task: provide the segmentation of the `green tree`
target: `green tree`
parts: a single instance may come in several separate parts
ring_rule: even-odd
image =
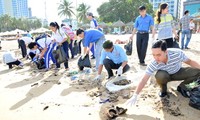
[[[88,4],[82,3],[82,5],[81,3],[77,9],[78,13],[78,20],[83,23],[86,23],[87,21],[86,14],[87,12],[90,8],[90,6],[86,5]]]
[[[63,16],[65,16],[70,19],[70,23],[71,21],[72,14],[73,15],[75,15],[73,11],[74,6],[73,8],[72,3],[72,2],[67,1],[69,0],[64,0],[59,4],[58,11],[59,9],[58,15]]]
[[[138,8],[139,6],[144,5],[145,5],[147,9],[147,13],[152,15],[153,13],[152,6],[149,2],[149,0],[109,0],[109,2],[106,2],[101,5],[97,10],[100,16],[100,19],[105,22],[114,22],[120,19],[121,20],[126,23],[131,21],[135,20],[135,18],[139,15]]]

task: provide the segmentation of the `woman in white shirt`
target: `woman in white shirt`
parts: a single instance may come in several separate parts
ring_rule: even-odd
[[[51,22],[50,24],[50,28],[52,31],[52,38],[57,44],[58,47],[58,45],[62,45],[64,50],[67,55],[65,56],[69,56],[68,53],[68,47],[69,45],[67,41],[67,37],[65,33],[61,30],[60,29],[60,28],[57,22]],[[65,69],[68,70],[68,61],[64,63]],[[57,68],[60,68],[60,64],[56,63]],[[56,46],[56,50],[57,48]]]

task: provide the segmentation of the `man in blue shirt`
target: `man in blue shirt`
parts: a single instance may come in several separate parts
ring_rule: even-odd
[[[96,80],[100,80],[101,78],[101,74],[103,67],[104,64],[106,71],[107,69],[108,75],[108,79],[114,76],[113,73],[112,69],[118,69],[117,72],[117,74],[118,76],[127,71],[130,69],[129,65],[126,63],[128,63],[128,59],[126,54],[122,47],[121,47],[117,45],[113,45],[113,42],[109,40],[105,41],[107,42],[104,42],[103,46],[104,50],[102,50],[101,56],[99,64],[98,75],[95,79]]]
[[[130,38],[132,40],[137,30],[137,34],[136,39],[137,39],[136,43],[138,56],[139,60],[139,64],[143,66],[146,66],[145,61],[144,62],[145,58],[148,45],[149,35],[149,31],[150,27],[152,27],[152,31],[154,30],[153,27],[154,23],[153,19],[150,15],[146,14],[146,7],[144,6],[140,6],[139,9],[140,16],[137,17],[135,21],[134,28],[134,29]],[[154,40],[154,35],[152,37]]]
[[[84,54],[89,54],[90,49],[91,49],[93,44],[95,43],[95,54],[96,66],[96,70],[98,70],[99,64],[101,53],[101,52],[103,48],[102,46],[104,41],[105,41],[105,37],[103,33],[98,30],[94,29],[85,30],[85,32],[83,29],[79,29],[76,31],[76,35],[83,39]],[[89,49],[88,47],[89,45]]]

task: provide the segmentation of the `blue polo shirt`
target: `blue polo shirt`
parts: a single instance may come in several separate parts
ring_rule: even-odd
[[[134,28],[135,28],[139,31],[148,32],[150,28],[150,26],[153,26],[154,25],[154,21],[152,17],[150,15],[146,14],[145,17],[142,17],[141,15],[137,17],[135,21]]]
[[[105,60],[107,57],[111,60],[116,64],[119,64],[123,62],[128,61],[127,55],[126,54],[122,47],[121,47],[118,45],[114,45],[114,48],[112,52],[107,52],[104,50],[102,50],[100,61],[100,63],[98,64],[103,65],[104,58]]]
[[[85,30],[84,35],[83,45],[84,47],[88,47],[90,43],[93,43],[97,41],[103,36],[105,35],[100,31],[96,29],[88,29],[90,30]]]

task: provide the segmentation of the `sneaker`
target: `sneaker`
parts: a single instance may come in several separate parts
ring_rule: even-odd
[[[185,47],[185,49],[189,49],[191,48]]]
[[[147,66],[147,64],[143,63],[139,63],[139,65],[143,66]]]

